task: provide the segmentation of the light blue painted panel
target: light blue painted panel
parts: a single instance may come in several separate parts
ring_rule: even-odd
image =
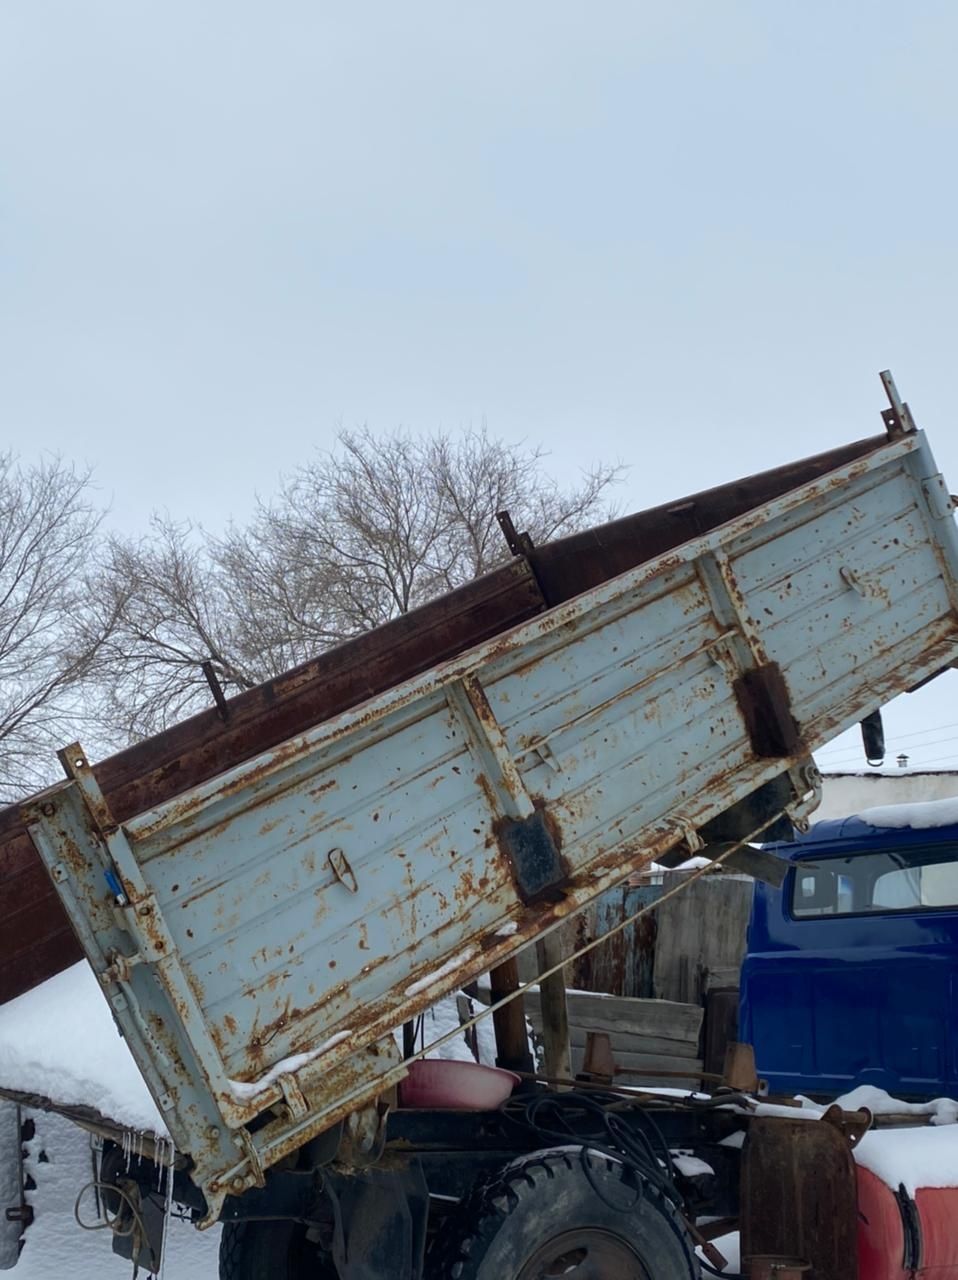
[[[211,1206],[314,1133],[371,1098],[404,1073],[390,1031],[445,994],[506,958],[773,776],[793,769],[796,805],[809,800],[798,769],[821,742],[958,655],[955,603],[958,560],[954,524],[930,514],[920,481],[934,470],[922,438],[912,435],[695,540],[338,717],[116,829],[103,818],[91,772],[84,764],[32,814],[31,831],[178,1145],[192,1155]],[[757,756],[734,688],[739,675],[779,662],[804,741],[792,757]],[[523,863],[507,833],[531,822],[543,806],[562,875],[551,894],[538,898],[523,889]],[[123,884],[124,902],[109,901],[106,872]],[[270,1122],[252,1131],[247,1124],[266,1111]]]

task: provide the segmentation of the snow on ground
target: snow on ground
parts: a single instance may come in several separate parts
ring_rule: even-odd
[[[85,1231],[75,1222],[74,1209],[78,1191],[94,1177],[89,1135],[60,1116],[30,1111],[36,1127],[34,1138],[27,1144],[26,1170],[37,1186],[26,1195],[36,1214],[33,1224],[25,1230],[19,1262],[8,1273],[12,1280],[64,1280],[69,1276],[81,1280],[131,1280],[132,1264],[112,1253],[112,1234],[107,1230]],[[200,1233],[188,1221],[172,1220],[163,1280],[213,1280],[216,1276],[220,1228]],[[92,1194],[88,1192],[80,1209],[86,1221],[96,1218]]]
[[[117,1029],[108,1004],[85,960],[0,1007],[0,1086],[40,1095],[60,1104],[77,1104],[92,1107],[121,1124],[166,1136],[167,1130],[127,1047]]]
[[[939,800],[873,807],[862,811],[856,815],[862,822],[877,828],[910,829],[929,829],[958,824],[958,797]]]
[[[456,996],[446,998],[424,1013],[422,1034],[426,1045],[459,1028],[459,1018]],[[485,1065],[494,1066],[496,1057],[495,1035],[491,1016],[486,1016],[476,1026],[479,1061]],[[475,1061],[465,1041],[465,1036],[462,1032],[427,1054],[427,1058],[451,1059],[463,1061]],[[483,1006],[472,1000],[470,1016],[475,1016]]]
[[[122,1037],[118,1033],[106,1001],[90,968],[84,961],[0,1008],[0,1085],[43,1096],[63,1105],[83,1104],[124,1125],[164,1135],[165,1127]],[[26,1170],[37,1186],[28,1195],[37,1217],[25,1234],[23,1252],[10,1274],[18,1280],[62,1280],[66,1276],[104,1280],[130,1280],[132,1265],[112,1254],[109,1231],[84,1232],[73,1219],[77,1193],[93,1176],[89,1135],[64,1118],[37,1111],[24,1111],[36,1124],[36,1136],[27,1146]],[[201,1234],[189,1223],[174,1220],[163,1280],[212,1280],[216,1276],[219,1229]],[[16,1202],[16,1108],[0,1100],[0,1202],[3,1207]],[[449,996],[424,1014],[422,1032],[425,1045],[460,1029],[456,996]],[[476,1027],[480,1061],[493,1066],[496,1052],[492,1018],[487,1016]],[[427,1056],[472,1061],[472,1055],[461,1032]],[[0,1236],[0,1272],[16,1261],[16,1226]],[[96,1217],[91,1195],[82,1208],[87,1220]],[[471,1002],[472,1014],[483,1007]]]
[[[735,1231],[716,1238],[712,1243],[726,1259],[726,1264],[722,1271],[730,1276],[739,1274],[741,1269],[740,1258],[740,1239],[739,1232]],[[705,1258],[700,1248],[695,1251],[700,1258]]]

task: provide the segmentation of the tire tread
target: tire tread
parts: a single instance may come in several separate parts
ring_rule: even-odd
[[[479,1262],[505,1220],[518,1209],[525,1196],[536,1191],[544,1182],[553,1182],[559,1177],[573,1176],[581,1158],[578,1153],[559,1151],[534,1153],[486,1176],[463,1201],[434,1244],[427,1261],[426,1274],[428,1280],[462,1280],[470,1263],[478,1254]],[[638,1185],[641,1200],[667,1220],[684,1251],[688,1280],[698,1276],[694,1252],[683,1222],[674,1204],[650,1183],[640,1178]],[[595,1167],[602,1167],[622,1179],[628,1167],[599,1153],[592,1152],[585,1156]],[[475,1273],[470,1270],[467,1280]]]

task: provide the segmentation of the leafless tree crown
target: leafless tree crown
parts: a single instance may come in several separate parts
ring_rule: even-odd
[[[104,653],[112,676],[104,696],[105,719],[126,739],[148,734],[209,703],[211,697],[199,664],[209,660],[226,692],[236,692],[286,670],[327,647],[380,624],[488,570],[509,556],[495,517],[505,507],[536,542],[560,536],[603,518],[619,467],[595,467],[573,489],[563,489],[545,474],[542,450],[496,441],[483,428],[458,436],[419,437],[402,431],[381,437],[365,430],[340,433],[337,447],[296,470],[272,501],[261,503],[253,522],[216,539],[196,527],[158,518],[151,537],[138,542],[114,538],[109,542],[103,596],[105,610],[117,619]]]
[[[56,772],[55,749],[70,739],[84,714],[92,676],[110,620],[104,612],[94,608],[86,588],[100,517],[90,499],[89,475],[55,459],[33,466],[21,466],[11,453],[0,454],[0,802],[7,803],[49,781]]]

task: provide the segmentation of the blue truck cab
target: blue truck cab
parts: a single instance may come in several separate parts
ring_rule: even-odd
[[[937,809],[953,819],[958,809],[954,801],[871,811],[866,816],[819,822],[794,842],[765,846],[790,862],[788,873],[780,889],[756,881],[741,987],[740,1040],[754,1044],[758,1069],[771,1091],[833,1097],[864,1083],[916,1101],[944,1095],[958,1096],[958,825],[929,826]]]

